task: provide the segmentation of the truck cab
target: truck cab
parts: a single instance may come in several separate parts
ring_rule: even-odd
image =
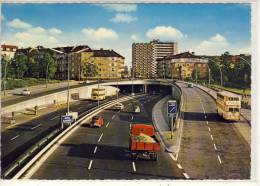
[[[98,127],[98,128],[102,127],[104,123],[104,119],[100,116],[93,116],[91,122],[90,123],[90,127]]]

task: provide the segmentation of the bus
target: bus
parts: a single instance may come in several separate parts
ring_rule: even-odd
[[[104,100],[106,97],[106,89],[104,88],[94,88],[92,89],[91,98],[93,100]]]
[[[241,96],[238,95],[230,92],[224,91],[219,91],[221,92],[217,92],[217,97],[216,101],[217,109],[218,114],[224,118],[224,119],[232,121],[238,121],[240,120],[241,102]]]

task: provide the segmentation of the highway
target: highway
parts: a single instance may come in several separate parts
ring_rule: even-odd
[[[1,156],[1,165],[2,171],[12,162],[19,156],[22,154],[32,146],[56,129],[60,127],[60,115],[64,115],[68,111],[64,108],[54,112],[41,116],[30,121],[16,126],[7,130],[1,132],[1,143],[2,147]],[[97,106],[97,102],[94,102],[85,100],[81,100],[71,104],[70,111],[75,111],[80,114],[96,106]],[[107,99],[107,101],[111,99]],[[104,102],[99,102],[102,103]]]
[[[108,109],[99,114],[105,118],[105,125],[101,128],[89,128],[86,123],[83,124],[63,142],[59,146],[46,161],[44,161],[38,170],[32,175],[31,179],[185,179],[182,171],[168,153],[162,149],[159,154],[159,161],[139,160],[132,161],[129,156],[128,145],[130,126],[135,123],[141,123],[152,124],[151,116],[153,105],[164,96],[162,95],[148,95],[139,99],[136,99],[135,103],[129,101],[124,103],[125,107],[122,111]],[[133,104],[138,104],[141,108],[141,113],[133,113]]]
[[[182,88],[185,103],[184,122],[184,126],[182,139],[178,162],[180,162],[186,171],[192,178],[197,179],[250,179],[250,146],[236,129],[234,122],[229,122],[224,120],[219,116],[217,114],[215,101],[205,92],[197,88],[187,88],[187,85],[183,84],[179,84]],[[243,122],[247,125],[243,120],[239,122]]]

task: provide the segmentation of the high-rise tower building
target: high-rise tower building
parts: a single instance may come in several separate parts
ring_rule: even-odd
[[[137,77],[147,78],[156,77],[157,73],[157,59],[160,59],[168,55],[172,55],[177,54],[177,43],[175,42],[163,42],[159,40],[152,40],[151,42],[147,43],[133,43],[132,46],[132,63],[134,76]]]

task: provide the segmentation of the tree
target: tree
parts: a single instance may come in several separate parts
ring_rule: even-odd
[[[57,70],[57,64],[56,62],[48,52],[44,52],[43,55],[43,57],[38,60],[39,72],[40,72],[39,75],[41,78],[45,78],[46,76],[46,71],[48,68],[48,72],[47,73],[49,78],[54,78],[54,76]]]
[[[122,71],[121,76],[124,78],[128,78],[129,77],[129,73],[128,68],[127,66],[124,66],[124,70]]]
[[[15,55],[12,61],[12,67],[14,68],[15,76],[16,78],[21,79],[25,76],[24,75],[28,69],[27,63],[28,59],[28,57],[27,56],[23,54],[18,54],[20,55]]]
[[[89,77],[96,77],[94,76],[98,75],[98,66],[96,64],[92,63],[86,63],[83,67],[83,73],[87,80]]]

